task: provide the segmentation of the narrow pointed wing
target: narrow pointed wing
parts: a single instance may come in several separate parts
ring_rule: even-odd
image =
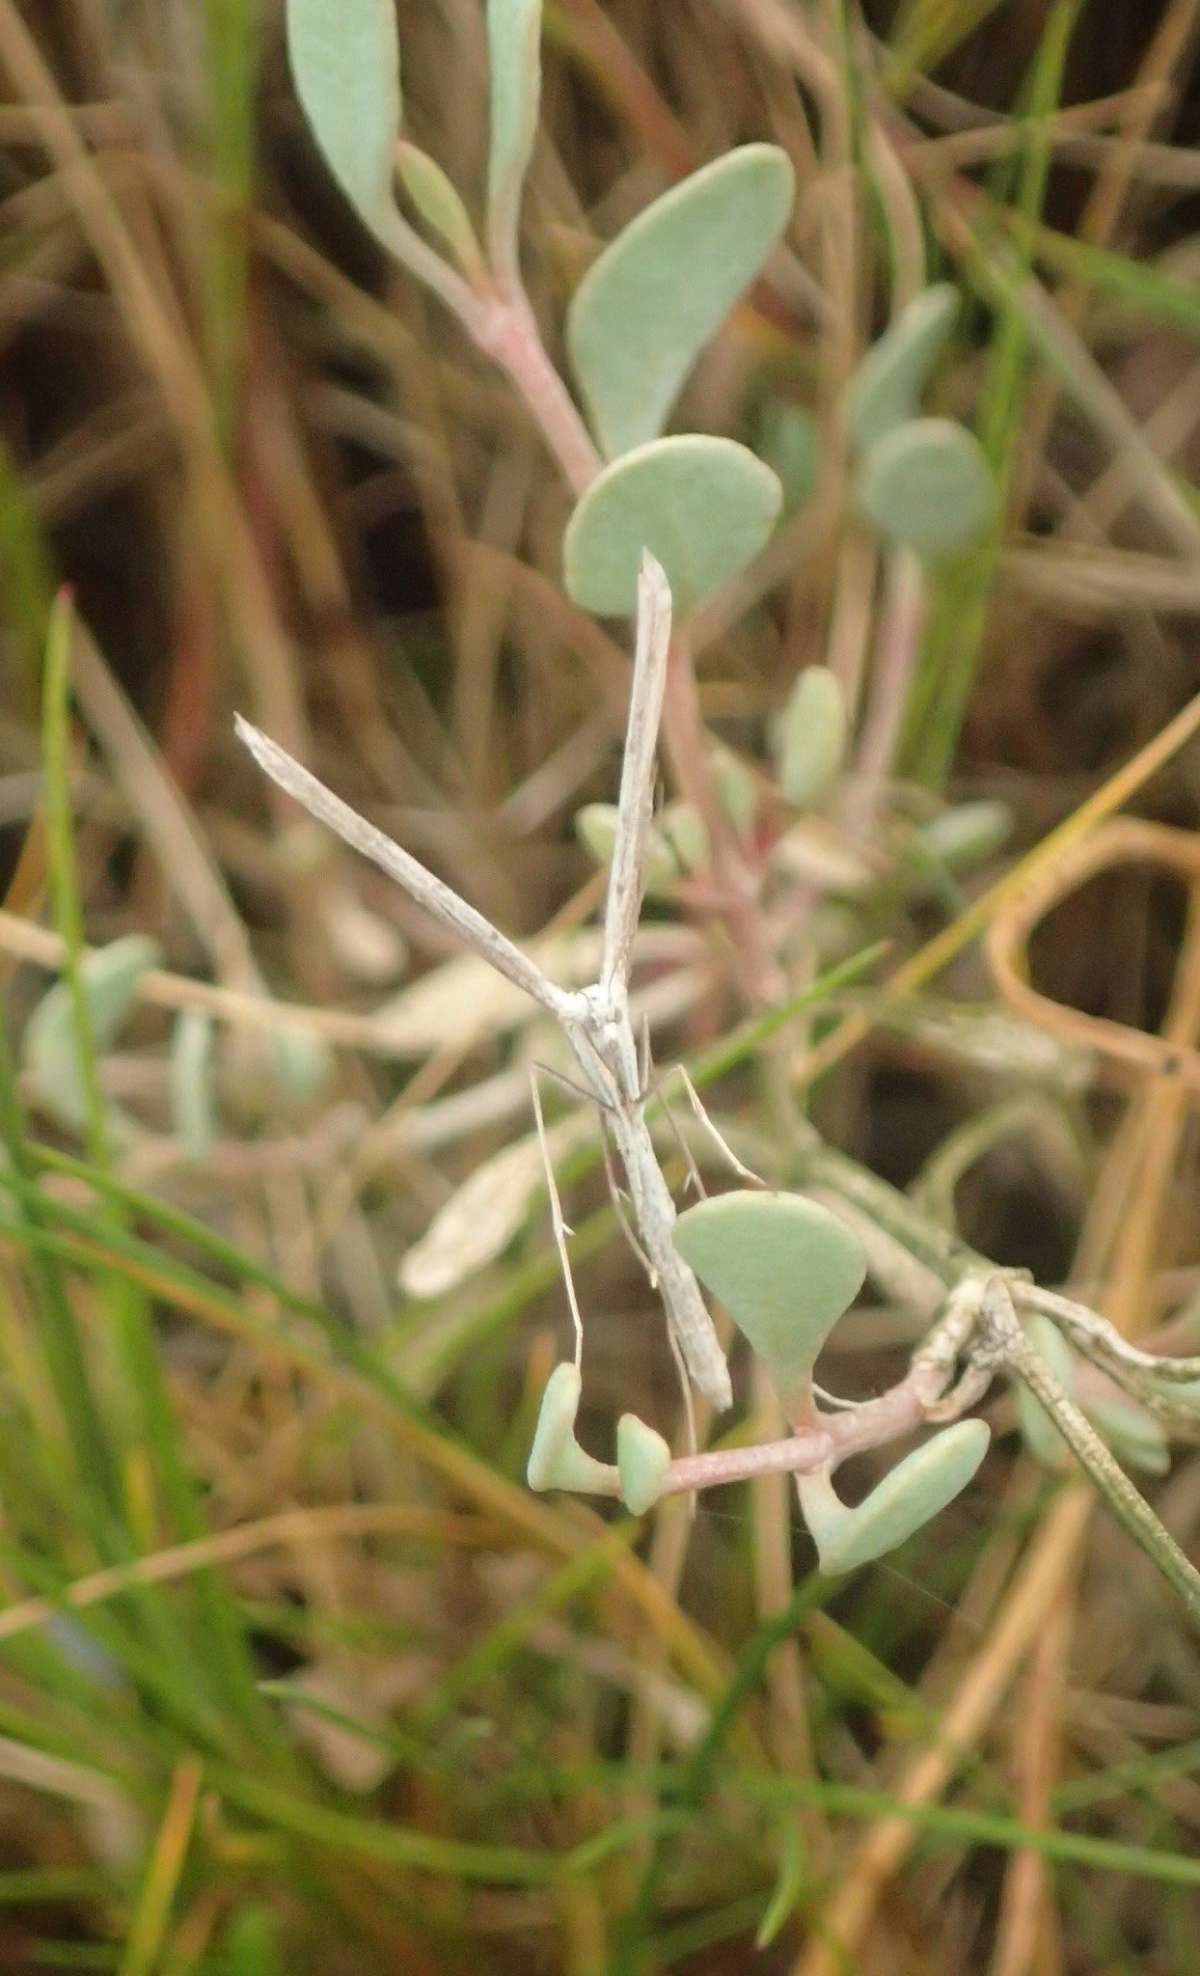
[[[601,980],[606,989],[614,984],[627,988],[632,951],[643,899],[645,854],[651,819],[655,761],[666,680],[671,628],[671,593],[664,571],[648,550],[644,552],[639,580],[637,627],[629,714],[620,788],[618,822],[607,895]]]
[[[534,962],[467,902],[405,850],[339,798],[283,749],[238,714],[235,718],[236,732],[268,776],[313,816],[376,865],[405,890],[414,901],[499,972],[560,1020],[571,1008],[571,999],[544,975]]]

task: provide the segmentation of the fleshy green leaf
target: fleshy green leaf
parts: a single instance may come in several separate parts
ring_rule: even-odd
[[[584,1451],[575,1438],[575,1423],[581,1395],[581,1377],[575,1365],[567,1361],[554,1368],[545,1388],[527,1468],[527,1479],[530,1489],[541,1492],[556,1488],[612,1495],[618,1492],[618,1476],[615,1466],[600,1463]]]
[[[743,759],[724,748],[718,748],[710,754],[710,765],[714,786],[722,812],[740,837],[748,837],[753,830],[759,809],[759,788],[754,772]]]
[[[216,1136],[216,1118],[214,1098],[214,1021],[208,1010],[190,1009],[181,1012],[175,1022],[172,1034],[169,1073],[172,1121],[176,1135],[189,1158],[200,1160],[209,1154]]]
[[[825,666],[808,666],[799,674],[781,716],[775,736],[776,761],[781,791],[788,801],[798,807],[809,808],[820,802],[841,772],[846,752],[848,724],[844,692],[839,679]]]
[[[272,1040],[273,1071],[279,1086],[290,1099],[301,1105],[309,1104],[321,1094],[333,1074],[334,1058],[328,1043],[316,1033],[282,1030]]]
[[[41,1107],[75,1129],[86,1123],[85,1088],[79,1062],[73,1006],[68,982],[60,980],[42,997],[30,1017],[23,1036],[23,1065],[30,1085]],[[86,955],[81,964],[81,978],[95,1050],[100,1054],[111,1043],[135,1001],[143,974],[158,964],[162,954],[156,940],[133,933]]]
[[[286,22],[289,59],[297,94],[327,166],[363,221],[385,244],[394,248],[398,219],[392,190],[396,147],[401,125],[400,60],[394,0],[288,0]]]
[[[958,291],[949,284],[937,284],[923,291],[902,312],[865,356],[851,385],[848,408],[850,429],[857,446],[865,451],[888,432],[918,415],[921,397],[939,353],[954,324],[959,308]]]
[[[979,800],[950,807],[919,825],[914,833],[914,840],[923,857],[951,871],[971,871],[1002,850],[1012,833],[1015,819],[1010,804],[994,799]]]
[[[614,853],[619,815],[616,804],[596,802],[582,806],[575,815],[575,829],[580,842],[601,869],[610,865]]]
[[[744,447],[726,438],[688,435],[658,440],[624,456],[606,469],[583,495],[570,518],[564,540],[564,581],[573,600],[585,609],[609,616],[633,611],[642,554],[648,548],[665,569],[679,617],[709,596],[753,559],[768,541],[780,508],[781,492],[777,477]]]
[[[540,94],[540,68],[541,0],[488,0],[487,19],[490,71],[490,149],[488,175],[487,231],[491,258],[498,273],[515,271],[521,190],[534,143]]]
[[[655,827],[658,836],[675,860],[677,874],[702,872],[708,868],[712,856],[707,827],[694,805],[680,801],[667,805],[661,812]]]
[[[802,1507],[818,1549],[820,1568],[827,1575],[842,1575],[896,1549],[935,1516],[967,1486],[981,1465],[990,1441],[990,1428],[980,1419],[962,1420],[938,1433],[894,1467],[862,1502],[851,1509],[837,1504],[838,1515],[817,1494],[813,1517],[809,1519],[810,1483],[824,1478],[798,1477]]]
[[[1087,1395],[1083,1406],[1087,1416],[1117,1457],[1126,1465],[1156,1476],[1164,1475],[1170,1470],[1171,1458],[1168,1437],[1160,1421],[1151,1413],[1122,1394],[1115,1392],[1101,1396]]]
[[[674,1244],[705,1285],[721,1301],[762,1361],[784,1399],[801,1388],[831,1329],[858,1292],[865,1275],[866,1257],[858,1240],[831,1212],[799,1195],[736,1190],[694,1205],[680,1216],[673,1231]]]
[[[816,420],[806,408],[789,402],[774,401],[765,408],[759,420],[756,435],[756,452],[776,473],[782,484],[784,513],[790,516],[806,505],[816,485],[819,459],[819,440]]]
[[[657,437],[688,371],[735,302],[760,271],[787,220],[793,197],[793,171],[784,151],[767,144],[752,144],[735,150],[697,171],[636,217],[597,259],[574,296],[567,321],[568,347],[594,430],[606,455],[614,457]]]
[[[470,277],[478,278],[483,272],[482,254],[463,201],[446,174],[433,158],[414,144],[402,140],[397,147],[397,168],[406,193],[428,228],[447,245],[460,268]]]
[[[622,1498],[627,1508],[635,1515],[642,1515],[658,1501],[671,1460],[670,1448],[663,1437],[631,1412],[620,1416],[617,1435],[617,1463]]]
[[[601,868],[606,868],[612,861],[617,833],[618,811],[616,804],[595,803],[583,806],[576,814],[575,825],[580,842]],[[652,826],[647,837],[644,868],[645,889],[648,895],[660,897],[672,893],[680,876],[679,857],[660,833],[657,826]]]
[[[894,544],[911,549],[925,560],[936,560],[965,548],[982,537],[996,504],[994,481],[983,449],[972,434],[952,420],[924,417],[894,427],[867,452],[861,464],[855,491],[859,509],[880,534]]]

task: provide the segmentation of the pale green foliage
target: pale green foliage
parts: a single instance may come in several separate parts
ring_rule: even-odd
[[[824,1476],[799,1477],[799,1492],[805,1518],[817,1547],[821,1570],[828,1575],[843,1575],[896,1549],[946,1507],[970,1482],[984,1459],[990,1440],[990,1428],[980,1419],[968,1419],[938,1432],[894,1467],[859,1505],[849,1508],[839,1503]]]
[[[320,1035],[282,1029],[272,1040],[272,1051],[274,1075],[282,1092],[298,1104],[305,1105],[316,1099],[327,1085],[333,1071],[333,1057],[328,1045]]]
[[[724,748],[717,748],[710,753],[709,759],[714,788],[723,813],[740,837],[748,837],[753,830],[759,809],[759,788],[755,773],[741,757]]]
[[[680,873],[695,873],[707,869],[711,859],[711,849],[707,830],[702,817],[693,805],[680,801],[665,806],[658,817],[657,830],[660,839],[675,858]]]
[[[73,1004],[68,983],[61,979],[43,996],[30,1017],[23,1036],[23,1067],[31,1090],[44,1110],[74,1129],[86,1124],[86,1103]],[[160,962],[161,952],[155,939],[133,933],[92,952],[82,960],[80,971],[92,1042],[98,1055],[111,1043],[134,1004],[143,975]]]
[[[1004,847],[1012,833],[1014,822],[1012,809],[1007,803],[994,799],[979,800],[949,807],[921,823],[914,832],[914,841],[924,858],[950,871],[968,871],[976,869]]]
[[[707,1288],[725,1304],[732,1318],[760,1358],[784,1400],[802,1388],[831,1329],[855,1297],[865,1276],[866,1259],[858,1239],[826,1209],[800,1195],[737,1190],[696,1204],[679,1217],[674,1230],[674,1244]]]
[[[644,1514],[659,1498],[671,1461],[670,1448],[663,1437],[634,1414],[626,1413],[619,1418],[617,1434],[617,1463],[622,1500],[634,1515]]]
[[[392,190],[396,147],[401,125],[400,60],[394,0],[288,0],[286,21],[289,59],[297,94],[327,165],[362,220],[383,243],[395,250],[399,221]]]
[[[576,814],[575,825],[580,842],[602,869],[611,863],[616,839],[618,812],[616,804],[594,803],[583,806]],[[651,896],[662,896],[672,891],[679,877],[679,864],[675,853],[653,825],[647,838],[644,868],[645,891]]]
[[[483,270],[482,254],[463,201],[442,168],[427,153],[408,141],[400,141],[396,150],[397,167],[404,190],[429,230],[444,242],[461,269],[469,277],[479,277]]]
[[[786,516],[795,513],[807,503],[815,488],[819,463],[818,429],[812,413],[802,406],[775,400],[763,410],[757,426],[756,449],[779,477],[783,490],[783,510]]]
[[[670,896],[683,873],[707,869],[710,853],[708,835],[701,817],[692,805],[678,802],[666,805],[648,831],[644,867],[644,885],[647,896]],[[610,865],[616,841],[618,813],[616,805],[596,803],[583,806],[574,819],[580,841],[601,868]]]
[[[600,1493],[610,1493],[616,1470],[595,1460],[581,1448],[575,1436],[575,1423],[581,1396],[581,1379],[577,1366],[567,1361],[554,1368],[545,1388],[527,1468],[527,1479],[530,1489],[541,1492],[554,1488],[587,1492],[597,1488]]]
[[[795,806],[808,809],[821,801],[841,773],[847,748],[848,720],[845,697],[840,681],[826,666],[809,666],[798,674],[774,734],[776,764],[781,792]]]
[[[903,310],[861,362],[850,389],[848,411],[851,434],[857,446],[865,451],[897,426],[914,418],[919,413],[921,397],[937,358],[953,326],[959,309],[959,295],[951,285],[943,283],[925,289]]]
[[[642,551],[648,548],[665,570],[679,617],[708,597],[756,556],[768,541],[780,509],[781,491],[775,474],[744,447],[726,438],[687,435],[658,440],[624,456],[604,471],[581,498],[569,522],[564,540],[564,581],[571,598],[585,609],[612,616],[634,610]]]
[[[488,173],[487,233],[492,262],[499,272],[515,270],[517,230],[522,187],[535,137],[540,96],[540,64],[541,0],[488,0],[487,21],[490,73],[490,147]]]
[[[1070,1399],[1074,1399],[1119,1460],[1131,1467],[1153,1475],[1164,1475],[1170,1468],[1170,1441],[1156,1416],[1114,1388],[1100,1392],[1086,1386],[1081,1389],[1075,1357],[1059,1329],[1049,1318],[1035,1313],[1024,1321],[1028,1339]],[[1061,1472],[1071,1467],[1073,1458],[1065,1439],[1033,1392],[1022,1382],[1017,1385],[1017,1416],[1029,1450],[1046,1466]]]
[[[934,561],[968,547],[982,536],[994,512],[995,488],[985,454],[973,435],[952,420],[922,417],[894,427],[871,447],[861,462],[855,490],[858,507],[880,535],[896,546],[909,548],[924,560]]]
[[[1155,1476],[1165,1475],[1170,1470],[1171,1460],[1169,1439],[1163,1426],[1155,1416],[1122,1393],[1114,1391],[1101,1395],[1087,1394],[1084,1404],[1086,1414],[1118,1459],[1127,1466]]]
[[[217,1126],[214,1099],[214,1024],[212,1016],[202,1008],[181,1011],[173,1027],[169,1073],[172,1121],[180,1143],[190,1158],[199,1160],[209,1155],[215,1138]]]
[[[667,192],[632,221],[598,258],[575,294],[568,316],[567,335],[571,358],[596,435],[610,459],[658,436],[686,375],[739,296],[759,272],[788,219],[794,191],[792,167],[782,149],[753,143],[713,161]]]

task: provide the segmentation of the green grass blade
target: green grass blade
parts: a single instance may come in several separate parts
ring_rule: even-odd
[[[43,742],[51,887],[55,921],[65,947],[64,969],[74,1020],[76,1058],[83,1092],[87,1140],[92,1167],[105,1174],[114,1171],[113,1150],[82,970],[86,940],[70,798],[70,660],[73,631],[72,605],[67,593],[59,593],[51,615],[44,682]],[[187,1541],[207,1534],[168,1390],[148,1299],[138,1282],[126,1273],[94,1270],[105,1310],[106,1333],[112,1337],[125,1383],[127,1407],[120,1452],[129,1478],[142,1463],[157,1482],[179,1537]],[[203,1621],[203,1639],[178,1632],[170,1608],[152,1593],[145,1604],[156,1616],[166,1646],[170,1634],[181,1665],[191,1665],[199,1689],[222,1684],[237,1713],[263,1738],[272,1739],[272,1718],[256,1692],[252,1659],[233,1599],[216,1573],[198,1572],[193,1589]],[[110,1198],[101,1215],[106,1237],[125,1235],[120,1206]]]
[[[1016,268],[998,295],[986,295],[995,312],[995,324],[977,420],[977,435],[994,473],[999,492],[994,519],[985,539],[969,554],[948,567],[938,586],[919,672],[906,714],[903,760],[911,773],[934,789],[944,785],[958,741],[982,645],[1015,461],[1021,411],[1028,382],[1030,331],[1020,298],[1021,276],[1031,271],[1052,156],[1047,120],[1059,104],[1069,44],[1086,0],[1056,0],[1039,44],[1027,92],[1027,143],[1019,174],[1014,222]],[[967,263],[978,284],[976,259]],[[986,247],[979,248],[977,258],[987,259]]]
[[[116,1509],[119,1494],[114,1456],[91,1384],[91,1373],[74,1310],[56,1259],[49,1250],[38,1250],[31,1263],[31,1284],[40,1320],[39,1339],[69,1445],[69,1462],[80,1487],[79,1513],[95,1526]],[[8,1155],[9,1167],[0,1166],[0,1179],[21,1186],[32,1226],[45,1233],[51,1215],[36,1186],[4,1015],[0,1009],[0,1139]]]

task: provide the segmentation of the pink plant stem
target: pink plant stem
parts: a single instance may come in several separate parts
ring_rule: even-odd
[[[805,1473],[828,1466],[832,1468],[852,1454],[879,1447],[924,1425],[931,1396],[928,1374],[918,1367],[884,1395],[846,1412],[820,1415],[821,1427],[777,1442],[687,1456],[670,1464],[662,1494],[687,1492],[770,1474]]]
[[[470,327],[480,348],[505,371],[528,407],[576,496],[585,492],[602,469],[603,462],[586,429],[581,416],[545,348],[527,297],[519,290],[506,297],[497,293]]]
[[[757,877],[741,853],[721,809],[711,772],[690,649],[685,637],[677,636],[672,644],[663,714],[663,736],[680,793],[700,812],[708,831],[722,911],[730,932],[742,988],[751,1001],[771,1000],[782,988],[759,910]],[[497,287],[462,319],[479,347],[504,370],[525,402],[576,496],[585,492],[605,466],[562,379],[546,351],[528,297],[519,285]]]
[[[849,795],[847,821],[855,832],[864,836],[875,820],[883,784],[893,767],[906,701],[914,673],[926,617],[928,590],[924,569],[913,551],[896,548],[888,559],[880,624],[877,637],[867,712],[856,760],[856,782]]]

